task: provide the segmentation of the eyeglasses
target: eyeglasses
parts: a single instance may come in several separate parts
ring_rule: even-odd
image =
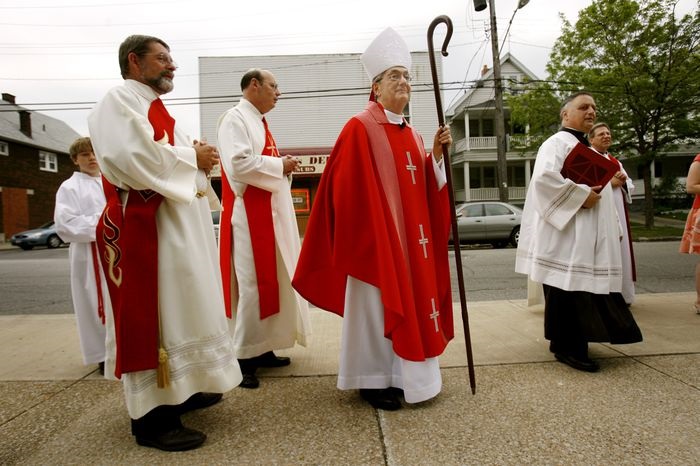
[[[156,60],[163,65],[171,65],[176,68],[178,67],[177,63],[175,62],[169,54],[164,53],[160,52],[162,53],[145,53],[142,55],[150,55],[155,56]]]
[[[401,78],[405,79],[406,81],[410,83],[412,81],[413,77],[408,71],[402,72],[397,71],[393,71],[387,75],[388,80],[392,81],[393,82],[397,82],[401,80]]]

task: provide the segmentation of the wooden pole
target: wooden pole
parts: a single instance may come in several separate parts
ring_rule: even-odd
[[[473,357],[465,290],[458,230],[451,172],[451,165],[447,145],[442,145],[444,163],[447,181],[448,194],[451,211],[451,224],[457,275],[461,308],[461,313],[464,333],[470,385],[472,394],[475,394],[476,388]],[[428,47],[434,92],[435,96],[439,124],[440,128],[445,125],[435,60],[433,42],[433,34],[437,24],[446,23],[447,33],[441,51],[443,56],[448,56],[447,47],[453,31],[452,21],[448,16],[440,15],[433,20],[428,29]]]

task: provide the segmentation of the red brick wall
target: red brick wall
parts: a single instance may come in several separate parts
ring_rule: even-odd
[[[9,142],[9,156],[0,156],[0,187],[2,187],[2,215],[0,219],[0,231],[4,232],[6,241],[11,236],[10,231],[20,225],[28,225],[24,229],[37,227],[49,221],[53,218],[56,191],[62,182],[74,173],[75,167],[67,153],[56,153],[58,160],[56,173],[39,170],[39,149],[15,143]],[[21,196],[15,193],[10,189],[10,194],[6,195],[8,188],[13,188],[25,193],[25,201],[20,200]],[[22,207],[21,202],[26,202],[26,218],[20,214]],[[34,194],[27,194],[30,189]]]

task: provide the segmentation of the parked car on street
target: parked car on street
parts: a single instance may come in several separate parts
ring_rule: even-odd
[[[471,202],[459,205],[456,209],[458,231],[461,244],[491,244],[496,248],[501,248],[510,243],[514,248],[518,244],[522,214],[522,209],[507,203],[495,201],[482,201],[478,202]],[[450,243],[453,240],[450,235]]]
[[[24,250],[30,250],[36,246],[45,246],[49,248],[56,248],[60,246],[65,242],[57,235],[53,220],[37,228],[18,233],[12,236],[10,241],[13,246],[18,246]]]

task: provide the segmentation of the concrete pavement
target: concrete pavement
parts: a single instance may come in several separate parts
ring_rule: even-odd
[[[149,464],[326,464],[410,465],[495,464],[698,464],[700,456],[700,317],[691,310],[694,293],[640,294],[632,309],[644,335],[644,342],[630,345],[591,344],[591,355],[600,362],[601,371],[594,374],[578,372],[554,360],[542,335],[543,307],[527,307],[525,300],[477,302],[468,303],[476,371],[477,395],[470,393],[461,330],[441,359],[444,388],[436,399],[393,412],[376,411],[361,400],[356,392],[335,389],[341,318],[313,308],[314,335],[309,347],[280,352],[292,357],[292,366],[261,371],[260,390],[233,389],[219,405],[184,416],[186,425],[206,431],[209,439],[201,449],[174,454],[137,446],[131,436],[120,383],[101,379],[95,368],[82,366],[73,315],[0,316],[0,464]],[[455,320],[459,323],[459,304],[455,303]]]

